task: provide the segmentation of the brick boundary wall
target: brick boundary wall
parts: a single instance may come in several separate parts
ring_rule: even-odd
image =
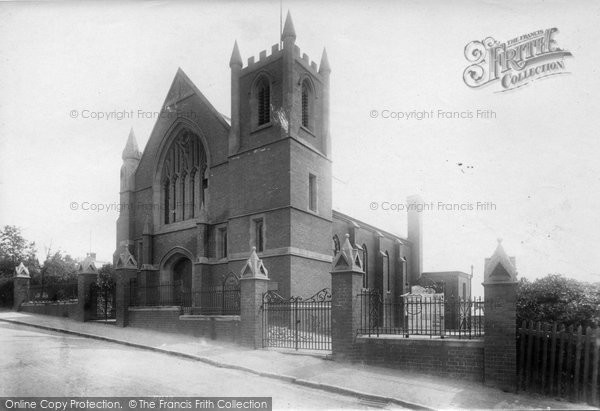
[[[360,326],[361,312],[361,302],[357,297],[360,293],[364,274],[358,250],[350,244],[348,234],[332,265],[332,359],[364,363],[400,369],[407,369],[454,378],[467,379],[483,382],[487,385],[511,392],[516,391],[516,291],[517,287],[516,270],[500,244],[491,259],[486,259],[483,285],[485,306],[484,325],[484,337],[476,340],[413,338],[406,339],[401,336],[383,335],[378,337],[357,335]]]
[[[359,348],[359,356],[355,359],[371,365],[414,371],[446,377],[482,382],[484,378],[484,339],[472,340],[416,338],[400,338],[396,336],[382,336],[378,337],[358,336],[355,343]]]
[[[155,330],[164,332],[177,333],[217,340],[239,343],[241,339],[240,336],[240,316],[234,316],[180,315],[180,307],[149,307],[145,308],[139,307],[133,308],[129,307],[129,321],[128,326]]]
[[[52,316],[59,317],[67,317],[71,318],[78,319],[78,302],[70,302],[66,303],[45,303],[39,304],[25,303],[21,304],[20,311],[35,314],[39,314]]]

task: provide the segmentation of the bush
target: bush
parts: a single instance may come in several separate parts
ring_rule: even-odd
[[[14,291],[14,282],[12,278],[0,278],[0,306],[5,307],[12,307],[13,303]]]
[[[567,278],[559,274],[551,274],[531,282],[521,277],[517,293],[517,319],[519,324],[524,320],[529,320],[552,323],[558,322],[567,326],[571,325],[575,326],[582,325],[583,327],[600,325],[600,284],[582,282]]]

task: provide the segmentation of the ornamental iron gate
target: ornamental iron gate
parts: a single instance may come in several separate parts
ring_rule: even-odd
[[[326,288],[307,299],[297,297],[283,298],[274,291],[269,291],[264,294],[262,307],[263,319],[263,347],[271,347],[312,350],[331,350],[331,291]]]
[[[96,320],[107,321],[116,319],[116,288],[108,286],[102,287],[95,283],[91,283],[89,295],[90,297],[90,303],[88,308],[90,313],[90,320]]]

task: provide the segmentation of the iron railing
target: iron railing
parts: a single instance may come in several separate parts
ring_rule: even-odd
[[[239,285],[235,287],[218,286],[208,287],[198,291],[191,290],[183,287],[181,282],[167,283],[149,286],[138,286],[136,280],[132,280],[130,284],[130,296],[129,305],[134,307],[137,306],[175,306],[180,307],[182,312],[186,314],[211,315],[240,315],[240,290]]]
[[[314,350],[331,350],[331,293],[329,289],[323,289],[311,297],[306,299],[298,297],[283,298],[274,291],[268,291],[263,297],[263,346],[284,348]]]
[[[69,301],[78,299],[78,282],[68,282],[66,283],[54,283],[30,286],[29,289],[29,300],[34,303],[61,302]]]
[[[182,305],[184,313],[189,314],[214,315],[240,315],[240,288],[225,288],[221,286],[206,287],[200,291],[191,291],[185,290],[182,294]]]
[[[132,280],[130,284],[130,293],[129,306],[182,306],[182,296],[184,292],[181,282],[167,283],[145,286],[139,286],[136,280]]]
[[[444,338],[448,337],[457,338],[477,338],[482,337],[484,332],[483,325],[484,301],[480,298],[467,299],[459,298],[445,298],[441,294],[404,295],[394,302],[390,295],[382,296],[378,290],[371,290],[365,289],[358,296],[360,301],[361,315],[360,327],[357,331],[358,334],[365,335],[396,334],[407,338],[411,336],[424,336]]]

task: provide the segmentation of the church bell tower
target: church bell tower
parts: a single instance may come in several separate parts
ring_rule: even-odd
[[[251,56],[244,67],[237,41],[234,46],[229,65],[231,70],[231,126],[228,139],[230,203],[229,231],[247,233],[230,242],[231,254],[244,253],[254,246],[267,266],[282,295],[304,295],[317,287],[329,285],[329,266],[331,262],[331,142],[329,130],[329,79],[331,71],[325,49],[318,66],[296,45],[296,34],[290,13],[288,12],[280,42],[272,46],[269,55],[265,49],[259,53],[258,60]]]

